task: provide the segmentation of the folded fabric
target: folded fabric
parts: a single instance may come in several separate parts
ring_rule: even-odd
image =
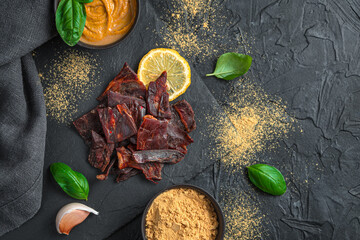
[[[13,229],[18,227],[36,214],[41,205],[42,191],[42,182],[46,129],[46,113],[42,88],[33,58],[29,52],[42,44],[55,35],[53,1],[45,0],[1,0],[0,6],[0,137],[0,236]]]

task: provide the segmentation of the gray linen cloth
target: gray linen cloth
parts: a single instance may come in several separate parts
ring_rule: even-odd
[[[42,182],[46,127],[46,114],[42,88],[32,56],[29,52],[48,40],[55,35],[53,5],[53,1],[49,0],[0,0],[0,7],[0,236],[13,229],[18,227],[36,214],[41,205],[42,191]]]

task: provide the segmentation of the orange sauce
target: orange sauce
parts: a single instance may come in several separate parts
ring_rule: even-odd
[[[86,3],[85,6],[87,17],[84,30],[82,35],[80,41],[87,44],[99,46],[106,45],[113,43],[117,41],[126,35],[133,25],[135,21],[137,12],[137,0],[95,0],[90,3]]]

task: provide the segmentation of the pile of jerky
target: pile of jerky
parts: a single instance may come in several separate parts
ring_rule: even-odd
[[[142,172],[148,180],[155,182],[161,179],[161,172],[164,164],[174,164],[180,162],[187,152],[187,146],[194,141],[188,134],[196,128],[193,109],[187,101],[182,100],[170,105],[166,81],[168,75],[164,71],[156,81],[149,83],[148,90],[138,78],[136,73],[126,63],[119,74],[111,81],[106,89],[97,99],[100,102],[98,106],[75,121],[73,123],[82,138],[90,148],[88,162],[94,167],[99,169],[103,172],[95,177],[100,180],[105,180],[110,173],[115,173],[117,182],[126,180],[135,175]]]

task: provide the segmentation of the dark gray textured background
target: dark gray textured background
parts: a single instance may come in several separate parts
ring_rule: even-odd
[[[359,142],[360,130],[360,68],[359,64],[360,2],[353,0],[284,1],[244,0],[227,0],[223,3],[238,21],[233,28],[253,37],[252,48],[256,50],[252,54],[254,60],[250,74],[256,76],[255,81],[270,94],[278,96],[287,102],[288,111],[297,118],[304,133],[296,132],[289,138],[281,142],[277,153],[263,153],[257,160],[271,164],[279,168],[289,180],[287,193],[280,197],[273,197],[253,190],[246,180],[227,174],[217,162],[208,160],[206,151],[217,146],[211,141],[194,132],[195,143],[190,146],[186,159],[177,165],[164,169],[164,179],[157,186],[138,176],[118,185],[111,180],[100,182],[95,179],[96,171],[86,161],[88,149],[73,129],[49,119],[44,168],[44,186],[42,207],[36,216],[18,229],[4,235],[2,239],[66,239],[56,234],[54,223],[56,214],[61,205],[74,201],[57,188],[48,169],[52,162],[61,161],[84,173],[90,184],[89,204],[101,213],[98,217],[92,216],[76,228],[67,239],[140,239],[140,215],[147,201],[157,192],[169,185],[187,182],[201,186],[217,197],[220,186],[230,181],[240,189],[255,196],[259,203],[261,212],[268,214],[265,239],[357,239],[360,233],[360,183],[359,164],[360,146]],[[140,20],[134,32],[118,46],[107,50],[93,51],[75,47],[80,51],[87,51],[97,54],[102,67],[100,75],[103,82],[94,92],[94,97],[80,105],[79,116],[97,104],[95,98],[118,72],[126,60],[135,70],[142,56],[161,42],[152,30],[162,24],[157,15],[167,5],[162,1],[143,1]],[[212,71],[217,58],[211,58],[204,62],[188,59],[192,64],[192,85],[184,96],[193,106],[198,120],[204,117],[203,109],[221,115],[221,105],[226,104],[226,92],[232,83],[212,78],[204,78],[205,74]],[[58,37],[36,50],[36,62],[40,73],[47,61],[68,48]],[[207,131],[207,125],[198,125],[198,133]]]

